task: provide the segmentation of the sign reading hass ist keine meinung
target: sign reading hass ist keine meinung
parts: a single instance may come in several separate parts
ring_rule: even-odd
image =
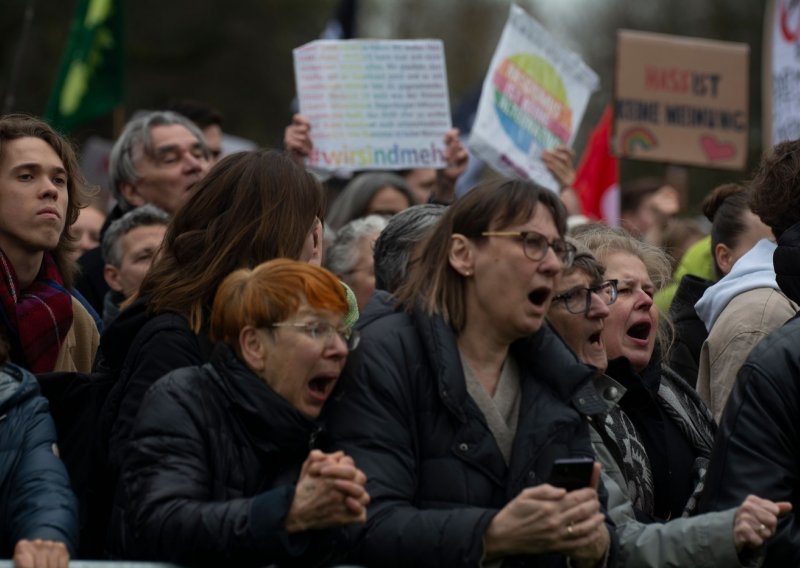
[[[743,169],[746,163],[748,148],[748,80],[749,46],[742,44],[623,30],[618,33],[615,96],[614,150],[620,157],[726,169]]]

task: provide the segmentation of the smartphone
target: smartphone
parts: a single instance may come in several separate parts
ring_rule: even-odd
[[[568,458],[556,459],[553,464],[550,476],[547,482],[555,487],[559,487],[571,491],[590,486],[592,478],[594,460],[589,457],[577,457],[575,458]]]

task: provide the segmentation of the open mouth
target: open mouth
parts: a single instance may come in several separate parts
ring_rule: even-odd
[[[599,330],[594,333],[591,334],[588,339],[590,344],[598,346],[602,345],[601,344],[601,331],[603,330]]]
[[[550,297],[551,293],[551,289],[546,287],[540,287],[529,293],[528,298],[531,303],[539,307],[543,306],[547,302]]]
[[[649,337],[652,325],[647,322],[641,322],[643,323],[636,324],[627,330],[627,335],[637,340],[646,341]]]
[[[314,398],[324,401],[333,389],[337,380],[337,377],[331,376],[321,376],[312,378],[308,383],[309,391]]]

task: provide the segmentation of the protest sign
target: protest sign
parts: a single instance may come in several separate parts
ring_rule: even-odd
[[[768,0],[766,11],[764,40],[763,91],[763,126],[765,146],[770,147],[780,142],[800,138],[800,72],[800,4],[786,0]]]
[[[341,170],[427,168],[442,168],[446,166],[443,139],[451,123],[443,43],[439,40],[316,40],[293,50],[299,109],[311,122],[314,149],[307,162],[311,166],[328,170]]]
[[[615,96],[614,148],[618,155],[627,158],[685,164],[725,169],[743,169],[746,163],[748,144],[748,70],[749,48],[746,44],[732,43],[623,30],[618,33]]]
[[[560,145],[571,145],[592,92],[597,89],[599,82],[597,75],[576,55],[558,44],[547,31],[518,6],[512,4],[509,16],[485,78],[477,115],[471,134],[469,144],[471,150],[496,170],[508,176],[529,178],[555,191],[559,191],[559,185],[539,158],[542,151]]]

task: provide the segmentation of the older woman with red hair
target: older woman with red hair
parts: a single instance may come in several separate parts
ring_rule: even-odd
[[[366,521],[365,475],[341,452],[326,454],[314,448],[322,428],[316,421],[342,370],[349,350],[356,347],[358,336],[342,323],[349,309],[342,284],[327,270],[302,262],[280,259],[233,272],[222,282],[215,297],[211,318],[211,337],[218,342],[209,364],[172,371],[148,390],[136,422],[123,469],[119,499],[124,513],[113,528],[115,553],[128,558],[166,560],[185,565],[208,564],[246,566],[298,561],[306,565],[327,561],[332,534],[322,529]]]

